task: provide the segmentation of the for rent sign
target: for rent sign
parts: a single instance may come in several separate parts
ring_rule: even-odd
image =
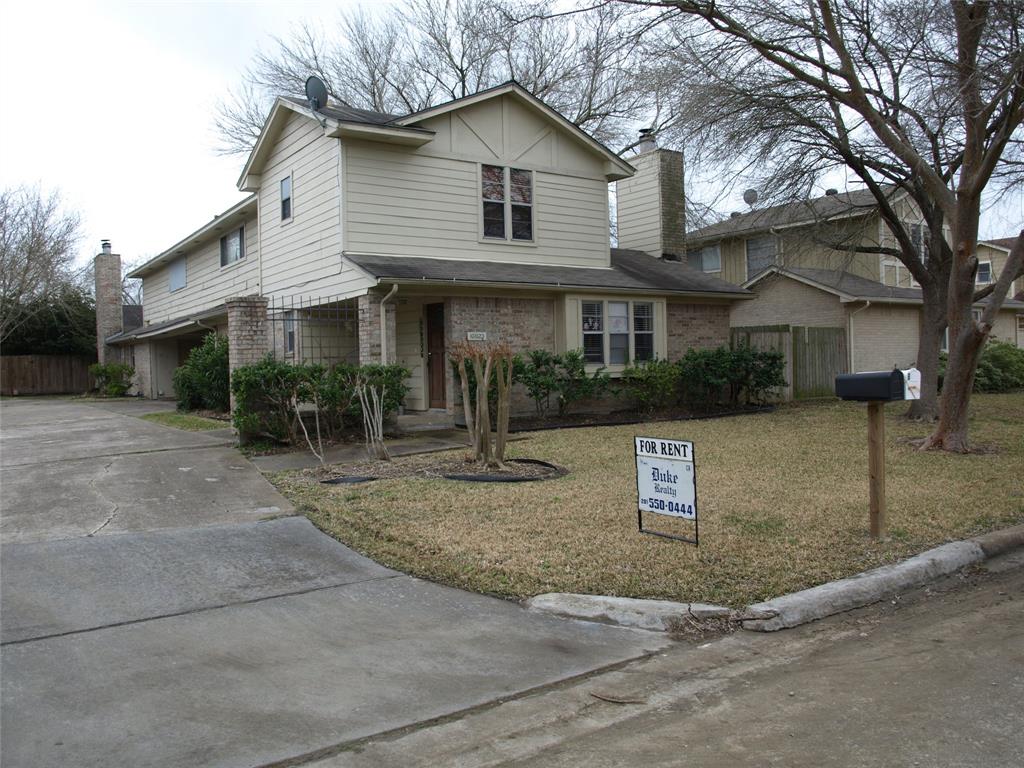
[[[659,438],[639,437],[635,438],[635,450],[638,496],[638,517],[639,531],[647,533],[657,533],[643,528],[642,513],[649,512],[697,521],[695,464],[692,442]],[[693,539],[677,536],[670,537],[696,543],[696,534]]]

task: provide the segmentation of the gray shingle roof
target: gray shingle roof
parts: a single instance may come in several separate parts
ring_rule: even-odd
[[[780,274],[796,276],[859,300],[886,301],[902,301],[919,302],[923,299],[921,289],[909,288],[891,287],[869,279],[843,271],[805,268],[787,268],[779,270]],[[1005,308],[1024,308],[1024,303],[1008,297],[1004,303]]]
[[[326,117],[344,122],[353,122],[374,125],[386,125],[401,116],[357,108],[336,102],[332,102],[328,105],[319,109],[319,113]],[[304,99],[288,96],[281,97],[290,102],[308,109],[309,103]]]
[[[827,195],[810,200],[778,205],[735,216],[718,223],[687,233],[687,241],[694,244],[719,240],[728,237],[753,234],[776,227],[804,223],[846,215],[866,215],[877,209],[877,203],[870,190],[865,189],[831,195]]]
[[[751,295],[745,289],[707,275],[679,262],[662,261],[640,251],[611,249],[611,269],[583,268],[482,261],[433,259],[410,257],[346,255],[348,259],[376,278],[384,280],[418,280],[441,283],[506,283],[512,285],[549,286],[555,288],[583,288],[617,290],[640,290],[664,294],[706,294],[740,298]]]

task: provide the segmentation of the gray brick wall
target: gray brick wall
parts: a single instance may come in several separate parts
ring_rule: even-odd
[[[662,244],[663,255],[672,255],[681,260],[685,259],[686,247],[686,223],[684,193],[684,169],[682,152],[660,149],[659,154],[659,183],[660,187]]]
[[[105,345],[104,339],[122,330],[121,256],[117,254],[101,253],[94,258],[94,270],[96,306],[97,355],[99,363],[120,362],[121,356],[118,348]]]
[[[729,305],[668,302],[667,307],[667,351],[669,360],[679,360],[690,348],[711,349],[728,344],[729,338]]]
[[[358,297],[357,303],[359,363],[363,365],[381,363],[381,320],[380,315],[381,295],[371,293]],[[397,341],[396,330],[396,308],[393,302],[386,304],[385,319],[387,326],[387,352],[388,360],[383,362],[395,362]]]
[[[228,318],[229,370],[233,373],[237,368],[255,363],[264,358],[270,350],[269,343],[267,313],[267,298],[260,296],[231,297],[225,301]],[[235,410],[234,397],[232,394],[231,409]]]

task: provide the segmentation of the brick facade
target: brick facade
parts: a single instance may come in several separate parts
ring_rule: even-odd
[[[729,344],[729,323],[730,305],[702,304],[668,302],[667,307],[667,349],[668,359],[674,361],[679,359],[691,348],[710,349]]]
[[[103,342],[106,338],[122,331],[122,306],[121,261],[120,255],[105,251],[94,258],[94,269],[96,304],[97,355],[99,363],[121,362],[120,350],[116,347],[108,346]]]
[[[229,369],[232,373],[237,368],[258,362],[266,356],[270,350],[268,333],[267,310],[268,300],[264,297],[256,296],[230,298],[225,301],[228,318]],[[234,397],[232,393],[230,409],[234,410]]]
[[[555,350],[555,303],[553,299],[469,297],[452,297],[445,302],[446,344],[449,348],[453,343],[465,341],[469,332],[480,331],[486,332],[488,342],[508,342],[515,354],[534,349]],[[514,413],[530,412],[534,407],[520,384],[513,393],[512,408]],[[448,411],[453,413],[458,389],[451,366],[447,366],[446,380]]]
[[[359,362],[361,365],[392,362],[396,360],[397,339],[396,334],[396,307],[392,301],[385,306],[385,320],[387,327],[387,361],[381,361],[381,325],[380,308],[383,297],[373,293],[359,296],[357,301]]]

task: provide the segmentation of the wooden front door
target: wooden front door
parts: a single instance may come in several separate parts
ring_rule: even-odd
[[[430,408],[446,408],[445,386],[446,376],[445,332],[444,327],[444,305],[440,303],[426,305],[427,364],[428,376],[428,400]]]

